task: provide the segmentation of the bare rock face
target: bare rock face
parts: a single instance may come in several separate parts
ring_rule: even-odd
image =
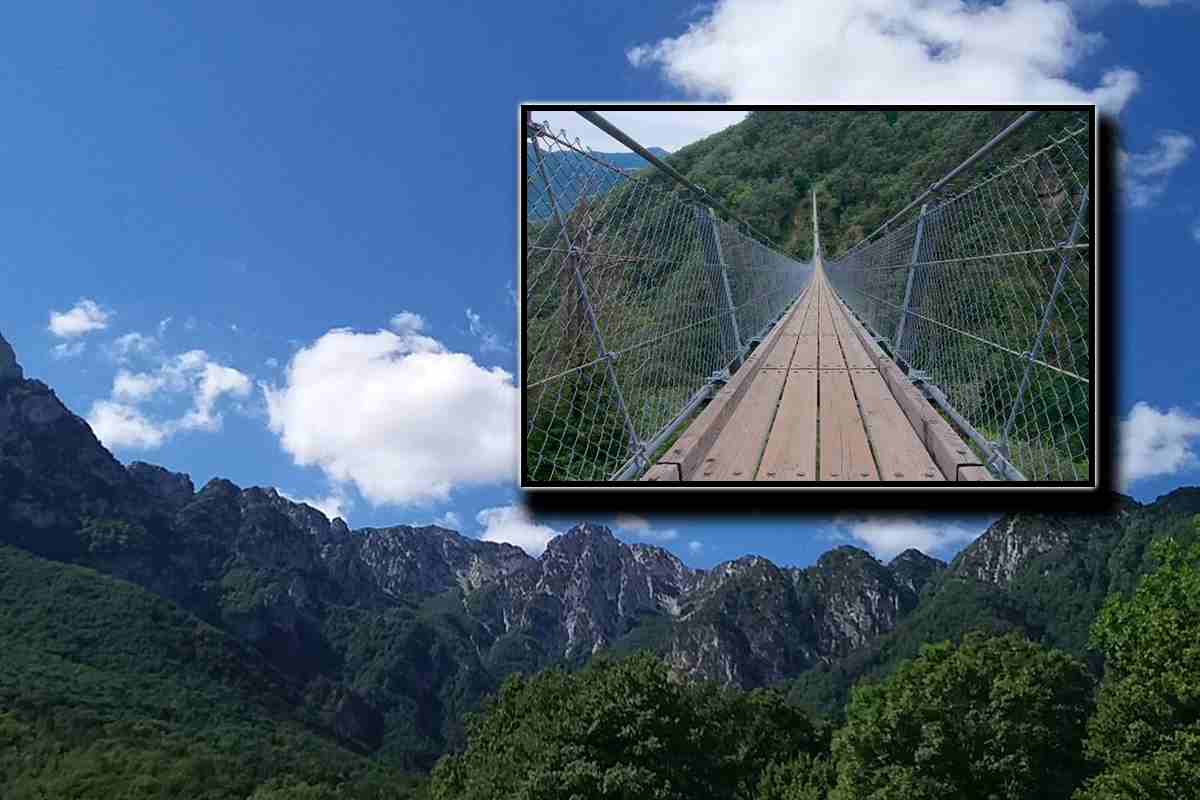
[[[915,595],[919,595],[922,591],[947,565],[938,559],[928,556],[916,549],[909,548],[898,555],[888,563],[888,568],[892,573],[896,581]]]
[[[1001,586],[1008,586],[1034,561],[1043,557],[1065,557],[1073,551],[1086,546],[1089,540],[1113,538],[1121,526],[1125,516],[1140,505],[1125,497],[1118,503],[1115,513],[1081,514],[1044,514],[1022,513],[1005,515],[988,528],[979,538],[961,551],[951,564],[951,571],[955,576],[966,577]]]
[[[668,660],[682,674],[742,687],[771,685],[819,664],[828,663],[894,629],[900,619],[916,607],[919,591],[945,564],[913,551],[885,566],[862,549],[846,546],[825,553],[813,567],[782,569],[763,557],[748,556],[713,567],[685,599],[678,624],[672,630]]]
[[[11,527],[11,535],[36,552],[47,554],[68,554],[81,545],[72,536],[85,519],[118,519],[144,526],[155,509],[142,490],[134,484],[124,467],[101,445],[85,421],[69,411],[50,387],[38,380],[25,379],[8,342],[0,341],[0,521]]]
[[[135,460],[128,465],[127,470],[133,481],[147,493],[173,512],[179,510],[193,498],[195,489],[190,477],[186,474],[172,472],[162,467]]]
[[[24,379],[23,371],[20,365],[17,361],[14,350],[4,337],[0,334],[0,382],[7,381],[19,381]]]
[[[456,587],[468,592],[530,564],[534,560],[516,546],[472,539],[438,526],[395,526],[387,528],[364,528],[357,531],[359,537],[358,558],[371,574],[377,587],[389,597],[424,596],[441,593]]]
[[[483,618],[496,635],[518,632],[540,641],[549,657],[573,659],[593,653],[613,642],[646,616],[677,614],[681,598],[695,585],[698,574],[665,550],[647,545],[629,545],[618,541],[607,527],[584,523],[553,539],[539,559],[488,587]]]

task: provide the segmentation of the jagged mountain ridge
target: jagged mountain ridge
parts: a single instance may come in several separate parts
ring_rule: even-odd
[[[754,686],[845,652],[887,629],[916,604],[916,587],[910,578],[900,579],[862,550],[840,547],[807,569],[781,568],[753,555],[705,571],[691,568],[663,548],[621,542],[602,526],[583,524],[554,539],[537,560],[511,545],[480,541],[437,526],[350,529],[309,506],[287,500],[271,488],[243,488],[216,478],[196,492],[189,477],[139,461],[124,467],[104,449],[83,420],[69,412],[48,386],[13,373],[0,389],[0,467],[8,540],[42,555],[88,564],[151,588],[295,664],[304,664],[325,604],[381,608],[456,591],[466,614],[481,625],[483,641],[471,641],[480,652],[506,637],[533,638],[536,665],[584,657],[616,643],[651,617],[678,622],[663,646],[682,673]],[[905,567],[915,557],[939,570],[943,564],[909,552],[896,561]],[[106,534],[113,525],[130,529]],[[762,586],[746,586],[761,576]]]
[[[340,728],[364,743],[423,767],[458,740],[458,720],[509,672],[578,664],[601,652],[653,648],[681,675],[747,688],[816,680],[835,703],[852,680],[885,670],[896,658],[969,625],[1015,628],[1080,653],[1091,617],[1107,592],[1127,588],[1147,564],[1146,543],[1200,510],[1200,490],[1180,490],[1147,507],[1126,498],[1111,515],[1018,514],[1002,517],[948,565],[911,549],[885,564],[855,546],[836,547],[807,568],[779,566],[760,556],[747,556],[704,570],[689,567],[662,547],[621,542],[605,527],[583,524],[554,539],[537,559],[510,545],[482,541],[436,526],[349,529],[345,523],[265,488],[242,488],[218,478],[196,491],[188,476],[141,462],[121,465],[44,383],[27,378],[0,336],[0,540],[47,558],[79,564],[137,583],[254,647],[291,679],[340,697]]]

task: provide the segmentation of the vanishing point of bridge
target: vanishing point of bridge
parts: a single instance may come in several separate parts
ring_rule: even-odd
[[[836,296],[826,280],[821,257],[814,196],[813,210],[816,271],[807,288],[688,429],[642,479],[656,481],[984,481],[992,478],[971,450],[927,402]]]

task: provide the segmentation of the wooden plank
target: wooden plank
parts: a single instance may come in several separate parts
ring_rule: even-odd
[[[787,374],[786,370],[760,370],[754,377],[752,384],[733,415],[729,419],[714,444],[690,479],[698,481],[749,481],[753,478],[771,426]]]
[[[818,337],[814,335],[801,335],[798,340],[790,365],[792,369],[815,369],[819,367],[818,356]]]
[[[880,479],[884,481],[942,481],[946,478],[934,462],[896,401],[886,383],[876,369],[862,370],[850,369],[849,373],[861,411],[863,420],[879,469]]]
[[[798,336],[788,334],[785,330],[778,338],[770,352],[762,362],[760,369],[786,369],[790,366],[797,343]]]
[[[849,332],[845,337],[839,337],[846,365],[850,369],[867,369],[876,370],[875,362],[866,351],[858,337]]]
[[[642,481],[661,482],[677,482],[681,481],[681,475],[678,464],[666,464],[660,463],[652,466],[641,479]]]
[[[800,332],[801,335],[810,335],[814,336],[818,335],[818,304],[815,293],[806,313]]]
[[[957,433],[930,404],[898,367],[869,336],[857,321],[851,320],[852,327],[858,335],[862,345],[872,359],[900,407],[904,412],[915,432],[944,476],[957,475],[960,467],[975,466],[979,463],[971,450]]]
[[[836,329],[833,323],[833,317],[831,311],[831,300],[828,290],[823,287],[820,297],[818,330],[818,334],[823,336],[830,335],[836,335]]]
[[[853,392],[851,381],[846,371],[821,371],[819,375],[820,409],[820,481],[877,481],[879,478]]]
[[[846,363],[843,357],[838,338],[834,335],[821,335],[819,339],[819,368],[823,370],[828,369],[834,370],[841,369],[846,369]]]
[[[812,297],[809,296],[802,300],[800,305],[788,319],[785,326],[784,335],[800,335],[802,332],[804,321],[811,312],[814,302]]]
[[[816,481],[817,413],[817,397],[818,373],[811,369],[800,370],[792,369],[789,373],[763,456],[755,480],[764,481]]]
[[[835,322],[847,369],[872,369],[876,368],[875,360],[867,353],[853,327],[853,323],[849,319],[843,310],[839,308],[834,311]]]
[[[758,369],[760,363],[782,333],[782,326],[777,325],[767,335],[762,343],[747,358],[671,448],[658,462],[664,464],[677,464],[682,475],[689,476],[694,473],[709,449],[713,446],[726,422],[739,404]]]

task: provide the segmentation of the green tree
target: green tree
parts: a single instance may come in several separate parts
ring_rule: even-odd
[[[1083,664],[1065,654],[1039,646],[1016,634],[990,638],[971,632],[957,648],[949,643],[929,646],[884,682],[854,689],[845,726],[834,736],[833,749],[839,782],[831,796],[837,800],[968,797],[1000,799],[1068,798],[1083,774],[1082,739],[1090,706],[1091,680]]]
[[[793,759],[770,764],[762,773],[755,796],[756,800],[825,800],[836,779],[836,771],[830,758],[802,754]]]
[[[1156,541],[1151,549],[1161,566],[1141,580],[1132,598],[1110,597],[1092,629],[1092,643],[1106,658],[1105,673],[1096,713],[1088,726],[1087,753],[1103,765],[1103,771],[1079,794],[1079,798],[1200,798],[1200,542],[1186,548],[1173,538]]]
[[[685,686],[672,679],[663,663],[644,653],[619,661],[601,659],[576,674],[551,669],[532,678],[511,676],[484,711],[468,719],[468,745],[463,753],[442,759],[433,772],[432,796],[439,799],[558,798],[654,798],[665,800],[702,797],[751,798],[768,763],[819,749],[822,737],[803,714],[787,707],[778,692],[734,693],[704,684]]]

